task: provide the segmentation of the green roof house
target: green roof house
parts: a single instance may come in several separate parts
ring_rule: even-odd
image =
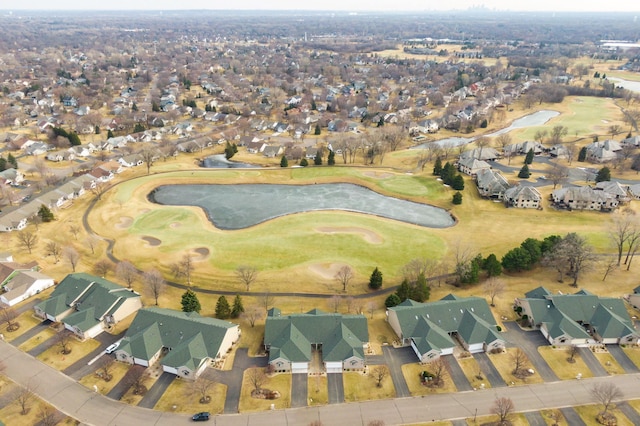
[[[141,308],[140,295],[128,289],[107,280],[84,273],[76,273],[68,275],[57,285],[49,298],[34,307],[35,313],[39,317],[55,322],[63,322],[66,328],[72,331],[81,338],[93,338],[105,330]]]
[[[574,294],[554,294],[544,287],[539,287],[525,294],[525,298],[517,298],[514,305],[521,308],[520,315],[527,318],[530,325],[539,329],[551,345],[572,345],[585,346],[595,344],[622,344],[637,343],[640,336],[635,329],[625,307],[623,300],[618,298],[605,298],[599,297],[585,290],[581,290]]]
[[[497,329],[495,320],[485,299],[478,297],[471,297],[463,298],[450,294],[439,301],[426,303],[421,303],[409,300],[387,310],[387,320],[404,345],[411,346],[421,362],[429,362],[438,358],[442,355],[452,354],[458,341],[467,350],[472,353],[495,350],[503,348],[505,343]]]
[[[315,368],[311,366],[313,359],[320,359],[323,363],[314,367],[319,369],[323,369],[328,373],[341,373],[345,370],[362,370],[365,365],[365,349],[368,345],[369,338],[366,318],[362,315],[347,315],[327,313],[317,309],[301,314],[282,315],[279,309],[273,308],[268,312],[265,328],[264,345],[269,354],[269,364],[277,371],[290,371],[294,373],[308,373]],[[313,357],[317,354],[320,358]]]
[[[148,366],[160,361],[164,371],[177,375],[183,378],[195,380],[209,364],[224,358],[233,345],[240,337],[239,325],[213,318],[203,317],[195,312],[184,312],[154,307],[139,310],[116,351],[116,359],[127,363]]]

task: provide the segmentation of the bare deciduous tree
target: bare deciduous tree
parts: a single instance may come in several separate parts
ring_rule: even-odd
[[[140,155],[142,159],[146,166],[148,175],[150,174],[150,170],[154,163],[156,159],[156,154],[153,149],[149,148],[150,147],[146,147],[140,151]]]
[[[21,412],[20,410],[21,415],[25,415],[29,413],[32,403],[36,398],[35,392],[36,388],[34,384],[30,381],[25,385],[27,386],[22,387],[16,392],[14,402],[20,406]]]
[[[18,316],[17,312],[12,307],[0,304],[0,321],[7,324],[6,329],[7,332],[12,332],[18,330],[20,326],[16,319]]]
[[[91,254],[95,254],[95,249],[98,242],[98,240],[95,236],[91,235],[84,240],[86,244],[90,249],[91,250]]]
[[[611,382],[603,382],[595,385],[591,388],[590,392],[594,399],[599,403],[603,405],[603,410],[600,414],[601,416],[605,416],[610,408],[611,408],[614,401],[622,399],[624,395],[622,391],[618,386]]]
[[[45,247],[45,251],[47,256],[52,255],[54,258],[55,263],[58,263],[61,253],[62,250],[60,244],[55,241],[48,241]]]
[[[557,185],[565,183],[569,175],[569,169],[561,165],[553,165],[551,169],[548,171],[548,175],[549,179],[553,182],[553,189],[556,189]]]
[[[72,246],[65,246],[63,249],[62,254],[65,259],[70,265],[72,267],[72,271],[75,272],[78,264],[80,260],[80,255],[78,251]]]
[[[380,365],[379,365],[372,368],[369,374],[374,379],[376,383],[376,387],[382,387],[382,383],[384,379],[388,376],[389,372],[386,366]]]
[[[175,278],[184,277],[188,285],[191,285],[191,278],[194,268],[193,259],[190,254],[185,254],[180,262],[171,265],[171,270]]]
[[[133,388],[134,395],[141,395],[146,393],[146,388],[145,383],[147,378],[146,371],[145,367],[138,365],[134,365],[128,371],[125,376],[128,385]]]
[[[37,244],[38,240],[38,235],[30,231],[26,230],[21,230],[16,235],[18,245],[26,250],[31,254],[33,250]]]
[[[342,302],[342,297],[338,295],[333,295],[329,300],[329,305],[331,309],[332,309],[334,313],[337,313]]]
[[[134,265],[130,261],[124,260],[118,263],[116,267],[116,273],[117,277],[126,283],[128,288],[131,288],[133,283],[136,279],[137,271]]]
[[[112,371],[114,366],[115,360],[112,356],[104,356],[100,358],[98,366],[98,376],[104,380],[104,381],[109,382],[113,378]]]
[[[269,292],[262,294],[260,297],[261,304],[265,310],[265,312],[269,310],[274,304],[276,298],[270,293]]]
[[[518,376],[522,374],[522,373],[529,368],[529,362],[527,357],[525,353],[522,349],[518,348],[511,354],[511,359],[515,368],[511,371],[513,375]]]
[[[90,189],[91,193],[94,195],[97,200],[100,200],[106,191],[110,188],[108,184],[106,182],[98,181],[94,181]]]
[[[166,283],[162,275],[159,271],[155,269],[151,269],[143,274],[143,280],[145,284],[145,287],[150,296],[154,298],[156,307],[158,305],[158,299],[162,294],[166,287]]]
[[[256,321],[260,320],[262,317],[262,312],[259,308],[254,306],[246,310],[246,311],[241,314],[241,318],[246,319],[249,323],[252,328],[255,326]]]
[[[212,374],[203,373],[195,380],[190,383],[188,387],[187,391],[189,395],[194,395],[198,397],[201,404],[206,404],[211,401],[211,397],[208,393],[212,390],[216,383]]]
[[[485,282],[483,286],[486,294],[490,299],[490,306],[495,307],[494,299],[499,296],[504,292],[505,286],[504,281],[498,278],[494,277],[489,277]]]
[[[93,268],[93,272],[97,275],[104,278],[108,275],[108,273],[112,271],[112,263],[105,259],[101,259],[94,263]]]
[[[344,292],[346,292],[347,287],[350,281],[354,276],[352,268],[348,265],[344,265],[339,269],[334,278],[341,284]]]
[[[494,402],[493,406],[491,408],[491,412],[499,417],[498,424],[502,425],[506,423],[511,415],[514,411],[515,407],[513,402],[510,398],[504,397],[498,397]]]
[[[81,229],[78,225],[74,224],[70,224],[69,227],[69,231],[73,236],[76,241],[77,239],[77,237]]]
[[[378,303],[374,301],[369,301],[367,304],[367,311],[369,312],[371,320],[372,319],[376,310],[378,307]]]
[[[575,357],[578,353],[579,349],[577,345],[570,345],[567,349],[567,356],[568,354],[567,362],[572,363],[576,362],[575,361]]]
[[[257,278],[258,274],[258,270],[254,266],[246,265],[241,265],[236,268],[235,273],[239,280],[246,285],[246,291],[250,291],[250,288]]]
[[[72,349],[70,345],[73,337],[73,333],[69,330],[63,329],[56,334],[56,342],[60,349],[60,353],[64,355],[68,355]]]
[[[58,424],[63,418],[62,414],[56,410],[48,406],[43,406],[40,410],[38,414],[38,420],[39,420],[37,424],[40,426],[54,426]]]
[[[446,377],[448,371],[446,362],[443,357],[439,357],[439,358],[433,361],[428,364],[429,370],[433,375],[433,383],[438,386],[442,386]]]
[[[268,379],[263,368],[252,368],[248,370],[247,375],[249,382],[253,388],[254,391],[259,391]]]

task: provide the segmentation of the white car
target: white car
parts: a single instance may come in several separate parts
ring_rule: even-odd
[[[114,352],[119,346],[120,345],[120,341],[116,341],[116,342],[107,347],[105,351],[106,354],[110,354]]]

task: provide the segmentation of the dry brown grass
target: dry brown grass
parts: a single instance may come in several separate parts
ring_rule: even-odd
[[[63,370],[76,362],[100,346],[99,342],[93,339],[87,339],[86,341],[82,342],[73,337],[69,341],[69,348],[71,349],[71,353],[64,355],[60,353],[61,350],[59,345],[55,344],[37,357],[39,359],[43,362],[58,370]]]
[[[94,390],[94,386],[98,387],[98,392],[104,395],[108,394],[119,382],[130,368],[131,365],[120,362],[113,362],[111,369],[112,379],[108,382],[97,376],[95,372],[87,375],[79,380],[79,383],[92,390]]]
[[[324,405],[328,404],[328,388],[327,379],[326,375],[322,376],[308,376],[308,406]]]
[[[622,348],[625,353],[629,358],[636,366],[640,368],[640,346],[636,345],[624,345]]]
[[[241,395],[240,397],[239,410],[241,412],[264,411],[270,409],[272,403],[278,409],[289,408],[291,403],[291,374],[287,373],[270,376],[262,388],[280,392],[280,398],[272,400],[252,398],[251,393],[253,388],[249,380],[249,375],[253,368],[244,371]]]
[[[457,360],[465,376],[471,385],[475,389],[486,389],[491,388],[491,384],[482,373],[478,363],[472,356],[468,356],[464,358],[458,358]],[[476,376],[480,376],[483,378],[481,380]]]
[[[624,374],[625,373],[623,369],[611,354],[607,352],[595,352],[594,354],[596,358],[607,372],[610,375]]]
[[[495,354],[487,354],[498,371],[505,382],[505,383],[519,385],[540,383],[544,382],[540,375],[536,372],[532,375],[521,378],[516,377],[512,373],[515,365],[513,359],[513,357],[518,348],[506,348],[506,352]],[[532,367],[529,361],[527,369]]]
[[[593,376],[591,371],[583,361],[579,354],[576,354],[574,358],[575,363],[570,363],[566,360],[569,356],[567,353],[567,348],[562,348],[558,347],[554,348],[551,346],[538,347],[538,352],[560,380],[574,380],[578,374],[582,374],[582,378],[588,378]]]
[[[210,402],[206,404],[199,403],[199,395],[192,395],[189,388],[192,382],[177,377],[166,390],[154,408],[155,410],[182,413],[194,413],[203,411],[207,411],[213,414],[221,414],[224,410],[224,405],[226,397],[227,386],[217,382],[208,393],[211,398]]]
[[[429,366],[417,363],[410,364],[406,364],[402,365],[402,372],[410,392],[412,396],[417,396],[441,393],[452,393],[457,392],[457,388],[449,376],[447,375],[443,377],[444,385],[441,387],[433,387],[425,386],[421,383],[420,374],[423,371],[430,371]]]
[[[18,348],[25,352],[27,352],[39,345],[56,334],[56,331],[49,327],[48,327],[18,346]]]
[[[17,330],[9,333],[6,329],[6,324],[3,324],[3,333],[6,340],[10,342],[42,322],[40,318],[35,317],[32,310],[24,312],[17,317],[16,321],[20,324],[20,328]]]
[[[376,387],[376,381],[369,374],[358,372],[343,372],[344,394],[345,402],[352,402],[370,400],[395,398],[395,389],[391,377],[387,376],[381,381],[381,387]],[[379,366],[369,366],[369,372],[378,367]],[[381,367],[386,368],[386,366]]]
[[[598,424],[596,420],[597,415],[602,411],[602,406],[598,405],[585,405],[581,406],[574,407],[575,410],[586,424]],[[613,408],[610,412],[616,416],[618,426],[634,426],[634,423],[629,420],[622,412]]]

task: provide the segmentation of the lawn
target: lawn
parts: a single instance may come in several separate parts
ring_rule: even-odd
[[[551,416],[559,415],[559,417],[557,423],[558,426],[569,426],[567,422],[562,414],[559,410],[554,410],[548,409],[550,410],[544,410],[540,411],[540,413],[548,426],[551,426],[555,423]]]
[[[388,375],[381,381],[381,387],[376,387],[376,380],[370,374],[379,366],[369,367],[369,374],[357,372],[347,372],[343,373],[344,392],[345,402],[352,402],[370,400],[395,398],[395,390],[391,379]],[[380,366],[385,369],[387,366]]]
[[[138,405],[144,396],[145,395],[135,395],[133,391],[135,387],[131,386],[123,396],[120,401],[127,404],[132,405]],[[156,375],[149,374],[149,369],[145,373],[145,378],[143,384],[147,390],[151,389],[151,388],[158,378],[160,376]]]
[[[624,370],[610,353],[606,352],[594,352],[595,356],[602,365],[609,375],[624,374]]]
[[[466,419],[466,424],[470,426],[475,426],[489,424],[493,422],[497,421],[498,417],[495,415],[488,416],[480,416],[476,418],[475,422],[473,418]],[[511,426],[529,426],[529,423],[526,419],[523,413],[514,413],[509,416],[508,420],[510,421]]]
[[[314,376],[308,376],[308,406],[320,405],[324,405],[328,404],[328,388],[327,379],[326,375],[322,376],[318,375]]]
[[[482,388],[487,389],[491,387],[490,383],[483,374],[476,360],[471,356],[463,358],[458,358],[457,360],[465,376],[471,385],[475,389],[480,389]],[[482,377],[482,379],[478,379],[477,375]]]
[[[264,411],[269,410],[272,404],[278,409],[289,408],[291,403],[291,374],[277,374],[269,377],[261,388],[280,392],[280,397],[273,400],[261,399],[250,397],[253,387],[250,381],[249,376],[254,368],[244,370],[242,387],[239,406],[239,412]]]
[[[514,368],[514,355],[518,348],[506,348],[506,352],[495,354],[488,353],[489,358],[497,369],[504,381],[508,384],[512,383],[516,385],[527,384],[543,383],[543,380],[537,372],[530,376],[522,378],[518,378],[513,375],[512,372]],[[531,368],[531,363],[527,360],[526,364],[529,366],[525,368]]]
[[[382,310],[372,319],[367,314],[367,321],[369,333],[370,349],[376,354],[382,354],[382,346],[392,344],[397,337],[395,333],[386,320],[386,316]]]
[[[61,347],[57,344],[55,344],[37,357],[40,360],[58,370],[63,370],[76,362],[100,346],[99,342],[93,339],[88,339],[82,342],[74,338],[69,339],[69,347],[72,352],[66,355],[61,354]]]
[[[49,326],[41,331],[37,334],[18,346],[18,348],[25,352],[29,351],[37,346],[55,335],[56,331]]]
[[[622,348],[625,353],[629,358],[636,366],[640,368],[640,346],[636,345],[621,345]]]
[[[429,364],[425,365],[417,363],[410,364],[406,364],[402,365],[402,371],[410,392],[412,396],[418,396],[439,393],[452,393],[457,392],[457,388],[447,373],[443,378],[444,384],[442,387],[430,387],[422,385],[420,378],[420,373],[425,370],[432,372],[429,368]]]
[[[213,414],[220,414],[223,412],[227,389],[226,385],[217,382],[212,389],[207,394],[211,397],[211,401],[206,404],[199,403],[200,396],[193,394],[189,387],[193,384],[190,381],[177,378],[171,384],[164,393],[154,408],[155,410],[182,413],[194,413],[203,411],[207,411]]]
[[[119,382],[130,368],[131,365],[120,362],[113,362],[111,369],[112,379],[107,382],[97,376],[95,372],[84,377],[78,382],[86,387],[93,390],[96,385],[98,389],[98,392],[104,395],[108,394]],[[99,363],[100,359],[96,362]]]
[[[537,348],[539,353],[554,372],[561,380],[574,380],[578,374],[582,374],[582,378],[588,378],[593,376],[592,372],[586,365],[578,353],[574,357],[574,363],[570,363],[566,360],[569,356],[567,352],[567,348],[563,348],[547,346]]]
[[[19,329],[13,332],[8,332],[4,326],[2,327],[4,328],[3,332],[5,339],[9,342],[13,341],[13,340],[42,322],[42,319],[38,318],[34,316],[33,311],[29,310],[19,315],[16,320],[20,325]]]
[[[582,406],[573,407],[576,411],[585,422],[587,424],[598,424],[596,420],[596,416],[602,411],[603,407],[602,405],[584,405]],[[617,422],[617,426],[634,426],[633,422],[630,421],[623,413],[618,410],[614,409],[610,409],[610,412],[616,416]]]

